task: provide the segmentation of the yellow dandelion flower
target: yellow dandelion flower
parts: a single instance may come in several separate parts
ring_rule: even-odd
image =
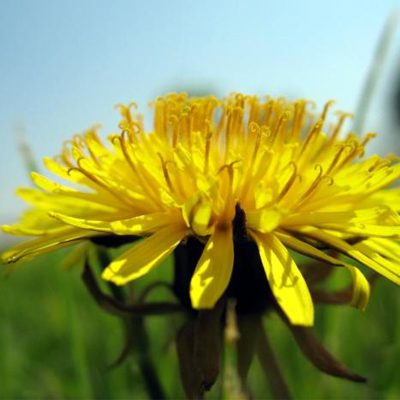
[[[119,106],[122,116],[119,134],[111,134],[106,146],[93,129],[68,141],[58,159],[44,159],[45,166],[56,175],[83,188],[77,189],[64,186],[34,172],[31,177],[39,189],[18,189],[18,195],[34,206],[16,225],[2,227],[9,234],[39,237],[3,253],[3,260],[10,263],[98,236],[111,235],[137,235],[146,237],[110,263],[102,277],[120,286],[148,273],[173,252],[185,237],[194,237],[205,244],[190,282],[191,305],[196,309],[212,308],[228,287],[235,261],[235,243],[248,240],[256,244],[273,296],[292,324],[310,326],[313,322],[313,303],[305,281],[288,249],[349,270],[353,279],[353,305],[363,309],[368,303],[369,283],[356,267],[324,252],[322,248],[332,248],[400,285],[400,247],[397,241],[400,235],[400,192],[396,189],[387,189],[400,177],[400,167],[395,156],[383,159],[376,155],[364,159],[364,147],[374,135],[370,133],[361,139],[352,133],[340,137],[343,122],[350,115],[342,112],[334,124],[327,123],[328,110],[333,102],[328,102],[319,115],[309,112],[310,103],[304,100],[290,101],[283,98],[261,100],[255,96],[236,94],[222,100],[211,97],[191,98],[184,94],[172,94],[154,101],[154,129],[146,134],[141,115],[137,114],[135,104]]]

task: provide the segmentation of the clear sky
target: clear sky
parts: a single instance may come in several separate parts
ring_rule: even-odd
[[[116,127],[118,115],[112,106],[119,102],[138,101],[143,111],[148,100],[169,91],[204,88],[221,96],[236,90],[251,93],[306,97],[322,103],[329,99],[337,100],[339,108],[351,111],[355,109],[360,91],[386,18],[399,5],[399,1],[346,0],[326,1],[270,1],[132,0],[0,0],[0,135],[1,205],[0,222],[12,221],[25,206],[13,194],[15,186],[29,185],[29,179],[16,145],[15,126],[25,126],[27,139],[38,162],[46,155],[53,156],[59,152],[62,141],[96,123],[104,125],[104,135]],[[396,35],[380,88],[394,75],[399,58],[400,38]],[[369,122],[373,130],[385,113],[382,109],[385,90],[379,90]]]

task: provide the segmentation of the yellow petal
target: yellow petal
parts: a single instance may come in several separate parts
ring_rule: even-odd
[[[114,215],[117,220],[113,221],[107,221],[91,220],[72,217],[58,213],[50,212],[50,216],[67,224],[80,228],[103,232],[108,232],[120,235],[138,235],[151,232],[158,228],[172,223],[177,221],[176,214],[168,213],[157,213],[149,214],[127,219],[118,220],[118,215]]]
[[[341,224],[330,223],[326,224],[321,224],[320,227],[324,229],[335,230],[341,232],[350,233],[356,235],[367,237],[369,236],[386,237],[400,238],[400,226],[393,226],[362,224],[347,224],[345,223]]]
[[[253,210],[246,213],[246,226],[251,229],[253,229],[261,233],[268,233],[272,231],[279,225],[281,221],[283,216],[281,212],[274,208],[267,209]]]
[[[192,224],[192,228],[195,233],[201,236],[207,236],[210,232],[209,226],[212,215],[212,211],[213,211],[211,203],[202,202],[204,203],[199,204],[194,213]]]
[[[272,291],[279,305],[293,325],[312,326],[314,314],[311,296],[305,281],[291,256],[286,248],[277,237],[271,234],[262,235],[251,232],[258,246],[264,269]]]
[[[350,303],[350,305],[364,311],[368,305],[370,293],[370,285],[368,281],[359,269],[350,265],[345,265],[352,275],[353,288],[352,289],[352,297]]]
[[[25,211],[22,215],[20,221],[12,225],[4,225],[0,228],[6,233],[21,236],[41,236],[49,234],[56,234],[61,229],[65,229],[65,226],[61,223],[49,217],[47,212],[36,208]]]
[[[182,216],[187,226],[191,227],[195,234],[202,236],[206,236],[211,233],[209,225],[212,215],[213,209],[212,205],[209,200],[205,200],[205,196],[200,193],[201,192],[197,192],[187,200],[184,204],[182,208]]]
[[[65,247],[75,243],[83,239],[90,237],[97,236],[97,234],[90,231],[83,231],[73,228],[68,227],[67,229],[61,230],[57,233],[52,233],[31,241],[26,242],[16,246],[8,251],[4,252],[1,256],[2,261],[6,263],[14,263],[20,260],[20,259],[34,256],[52,251],[56,249]]]
[[[338,259],[334,258],[308,244],[301,241],[287,234],[277,232],[276,235],[285,245],[294,250],[305,255],[309,256],[336,266],[343,266],[351,273],[353,286],[351,303],[349,304],[361,310],[365,310],[369,300],[370,292],[370,286],[368,281],[359,269]]]
[[[102,277],[106,280],[111,281],[118,285],[122,285],[143,275],[149,272],[171,254],[174,249],[178,246],[180,242],[187,234],[188,230],[185,226],[179,225],[173,225],[161,229],[151,236],[145,239],[117,258],[104,270]]]
[[[387,205],[390,205],[395,211],[399,212],[400,210],[400,189],[398,188],[394,188],[396,189],[391,189],[383,190],[373,194],[371,197],[371,200],[375,200],[379,203],[383,203]]]
[[[380,254],[384,257],[388,258],[400,263],[400,243],[394,240],[386,238],[381,238],[373,237],[367,239],[363,241],[364,245],[368,246],[372,250]]]
[[[362,242],[352,246],[343,240],[319,229],[308,227],[299,230],[304,234],[320,241],[346,254],[357,261],[365,265],[399,285],[400,285],[400,267],[397,262],[387,259],[368,247],[367,245]]]
[[[60,189],[60,191],[52,193],[48,193],[37,189],[27,188],[18,188],[16,191],[17,195],[27,202],[34,205],[36,207],[45,210],[56,210],[60,212],[69,212],[75,214],[90,213],[95,215],[99,213],[105,213],[114,214],[119,211],[117,208],[105,203],[107,199],[102,199],[99,195],[92,193],[76,192],[72,191],[68,192]]]
[[[194,274],[191,281],[190,290],[190,294],[193,307],[197,309],[212,308],[222,295],[229,283],[232,272],[234,259],[233,238],[232,229],[221,230],[217,228],[209,239],[195,270]]]

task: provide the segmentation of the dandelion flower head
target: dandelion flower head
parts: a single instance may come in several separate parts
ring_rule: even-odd
[[[360,138],[353,133],[342,134],[343,125],[349,114],[341,113],[335,118],[327,116],[334,102],[328,102],[320,112],[312,112],[312,103],[304,100],[293,101],[235,94],[221,100],[214,97],[191,98],[184,94],[171,94],[153,101],[154,125],[150,132],[145,132],[144,123],[134,104],[118,106],[121,112],[120,133],[110,135],[105,144],[94,128],[66,143],[60,156],[54,159],[46,158],[43,162],[49,171],[74,184],[73,188],[56,183],[37,173],[31,173],[37,188],[21,188],[17,194],[33,206],[16,225],[2,227],[6,233],[37,237],[4,253],[2,258],[9,263],[102,235],[136,235],[146,237],[113,260],[103,273],[103,278],[120,286],[148,273],[170,255],[186,237],[192,236],[206,244],[190,283],[190,295],[193,308],[212,308],[228,287],[235,260],[234,242],[247,239],[256,243],[266,276],[277,303],[292,324],[308,326],[313,324],[313,305],[308,286],[288,249],[349,270],[353,280],[352,304],[362,309],[366,306],[369,294],[369,283],[360,270],[337,255],[330,255],[321,248],[332,248],[400,285],[400,219],[397,212],[400,207],[399,190],[388,188],[400,177],[400,166],[395,157],[382,158],[376,155],[365,159],[364,150],[373,133]]]

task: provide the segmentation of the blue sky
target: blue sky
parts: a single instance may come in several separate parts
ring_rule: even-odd
[[[143,1],[67,0],[0,0],[0,135],[1,205],[0,222],[12,221],[25,206],[13,194],[15,186],[29,185],[29,180],[16,145],[15,126],[25,126],[27,139],[38,162],[46,155],[52,156],[58,153],[64,140],[94,124],[102,123],[104,136],[116,127],[118,115],[113,106],[119,102],[137,101],[143,111],[148,101],[169,91],[204,88],[221,95],[236,91],[251,93],[306,97],[322,103],[329,99],[337,100],[339,108],[351,111],[355,109],[360,92],[386,18],[398,5],[399,1],[280,1],[235,1],[149,0]],[[397,32],[368,123],[371,129],[382,126],[382,120],[386,115],[383,105],[399,59],[400,39]]]

